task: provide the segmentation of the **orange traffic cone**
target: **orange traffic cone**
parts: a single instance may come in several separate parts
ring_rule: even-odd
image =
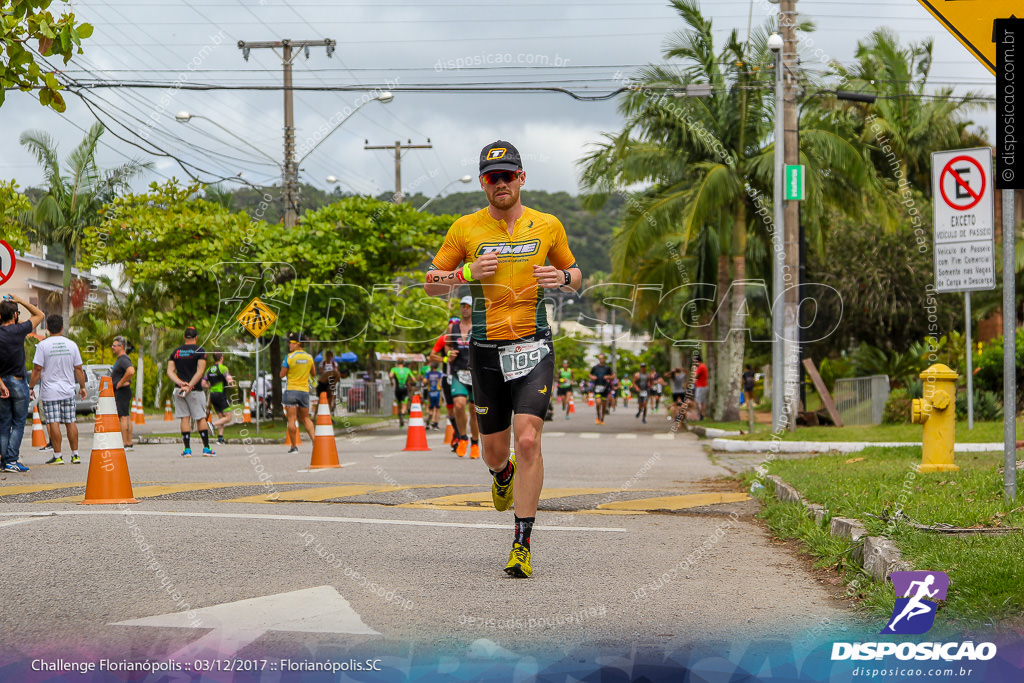
[[[82,504],[105,504],[134,503],[138,502],[134,497],[115,403],[112,380],[108,377],[102,377],[96,416],[92,449],[84,499]]]
[[[164,414],[163,421],[170,422],[174,420],[173,411],[172,411],[170,399],[165,400],[165,410]]]
[[[570,395],[568,407],[568,414],[574,414],[575,412],[574,401],[573,396],[571,393]]]
[[[32,431],[32,447],[45,448],[48,442],[45,432],[42,426],[37,403],[33,408]]]
[[[593,392],[589,394],[588,403],[588,407],[594,407],[595,403],[594,396]]]
[[[145,413],[143,401],[140,397],[137,401],[137,410],[136,415],[135,424],[144,425],[145,423]]]
[[[449,422],[446,427],[444,442],[442,442],[446,445],[450,445],[454,436],[454,429],[451,423]]]
[[[393,401],[392,412],[392,416],[398,416],[398,404],[397,399]]]
[[[316,417],[311,461],[309,469],[340,468],[331,415],[326,392],[321,392]]]
[[[419,394],[413,394],[409,417],[409,425],[407,435],[407,442],[404,451],[429,451],[430,449],[427,440],[423,418],[421,401]]]
[[[242,420],[243,423],[247,424],[252,422],[251,411],[250,405],[254,402],[254,394],[251,393],[247,399],[244,404]]]

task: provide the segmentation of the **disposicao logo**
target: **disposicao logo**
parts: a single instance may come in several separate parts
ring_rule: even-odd
[[[486,158],[489,160],[493,160],[503,158],[506,152],[506,148],[492,148],[488,153]]]
[[[942,571],[897,571],[890,574],[897,597],[890,620],[881,633],[910,635],[926,633],[933,626],[937,607],[937,601],[945,600],[949,584],[949,577]]]
[[[937,602],[946,598],[950,578],[942,571],[897,571],[890,574],[897,597],[890,620],[880,634],[918,635],[926,633],[933,626],[937,609]],[[833,643],[831,660],[880,660],[887,656],[895,656],[898,660],[938,661],[979,660],[986,661],[995,657],[997,650],[995,643],[966,641],[962,642],[859,642],[855,643],[841,642]]]

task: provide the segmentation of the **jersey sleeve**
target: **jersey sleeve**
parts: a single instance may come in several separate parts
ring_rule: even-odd
[[[441,246],[427,270],[453,270],[462,263],[466,256],[465,247],[464,231],[459,221],[456,221],[449,229]]]
[[[552,217],[552,237],[551,246],[548,252],[548,261],[555,267],[562,270],[575,267],[578,267],[575,259],[568,245],[567,236],[564,227],[557,218]]]
[[[446,333],[442,334],[435,343],[431,352],[438,353],[445,349],[445,344],[447,335],[447,331]]]

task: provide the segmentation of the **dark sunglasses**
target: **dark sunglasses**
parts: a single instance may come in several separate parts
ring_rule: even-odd
[[[494,185],[500,183],[510,183],[515,179],[519,177],[522,172],[520,171],[495,171],[483,173],[482,177],[485,183],[489,185]]]

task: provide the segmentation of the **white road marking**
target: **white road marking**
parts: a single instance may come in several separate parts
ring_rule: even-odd
[[[621,433],[616,435],[616,439],[636,439],[638,434],[633,433]]]
[[[654,433],[652,437],[656,439],[667,440],[672,440],[676,437],[674,433]]]
[[[290,515],[236,513],[182,512],[138,510],[129,509],[130,514],[134,516],[190,517],[203,518],[240,519],[316,522],[352,523],[387,525],[508,530],[507,523],[498,524],[439,522],[412,520]],[[124,515],[120,510],[53,510],[33,514],[32,517],[103,515]],[[608,527],[583,527],[535,525],[535,529],[550,531],[567,531],[625,533],[628,529]],[[0,516],[25,516],[24,512],[0,512]]]
[[[579,432],[579,438],[586,439],[597,439],[601,436],[599,433],[591,432]]]
[[[543,432],[543,436],[552,437],[562,437],[566,436],[566,432],[556,431],[551,432]]]
[[[295,471],[298,473],[321,473],[333,468],[326,468],[310,469],[302,469]],[[347,466],[358,464],[357,460],[352,462],[340,463],[340,467],[343,468]]]
[[[314,633],[336,633],[380,636],[378,632],[366,625],[344,597],[332,585],[254,598],[197,609],[192,616],[185,612],[177,612],[118,622],[112,625],[181,628],[212,627],[211,631],[168,657],[179,661],[192,661],[197,658],[231,657],[269,631],[286,631]]]
[[[10,520],[0,522],[0,527],[4,527],[17,525],[35,521],[42,518],[31,517],[26,518]]]
[[[384,454],[376,455],[373,457],[378,458],[388,458],[403,454],[404,452],[405,451],[401,451],[397,452],[395,452]]]

